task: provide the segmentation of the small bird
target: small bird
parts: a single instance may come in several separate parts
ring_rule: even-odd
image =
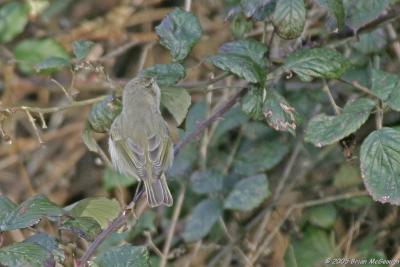
[[[127,83],[123,91],[122,102],[122,111],[115,119],[110,127],[109,150],[113,165],[120,172],[127,175],[135,177],[144,182],[148,202],[151,207],[156,207],[161,205],[172,206],[173,200],[166,181],[165,172],[172,164],[174,155],[173,150],[173,144],[169,134],[168,127],[160,112],[160,88],[152,77],[138,76]]]

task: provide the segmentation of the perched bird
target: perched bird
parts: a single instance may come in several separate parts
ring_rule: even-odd
[[[173,144],[169,134],[167,124],[163,118],[160,111],[160,89],[153,78],[142,76],[138,76],[130,81],[124,88],[122,99],[122,111],[115,119],[110,127],[109,150],[114,167],[120,172],[137,178],[143,182],[145,187],[148,202],[151,207],[156,207],[162,205],[170,206],[174,203],[167,184],[164,172],[172,165],[174,155],[173,152]]]

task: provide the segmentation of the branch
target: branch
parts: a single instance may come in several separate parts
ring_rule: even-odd
[[[183,146],[184,146],[194,139],[199,136],[202,131],[209,126],[218,119],[222,117],[224,113],[226,113],[233,105],[237,103],[239,99],[245,95],[248,91],[249,90],[248,88],[244,88],[237,93],[229,99],[229,100],[219,107],[215,113],[208,118],[197,124],[196,128],[190,133],[187,135],[175,145],[174,152],[175,155],[177,155]]]

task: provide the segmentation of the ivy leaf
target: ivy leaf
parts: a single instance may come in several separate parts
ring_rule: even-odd
[[[72,47],[73,53],[77,60],[83,60],[86,58],[94,44],[94,42],[86,40],[80,40],[73,42]]]
[[[224,177],[223,176],[223,175],[215,171],[210,170],[207,170],[203,171],[198,171],[193,173],[190,179],[191,181],[191,189],[196,193],[200,194],[204,194],[216,192],[222,190]]]
[[[391,108],[397,111],[400,111],[400,77],[397,75],[389,73],[376,69],[371,69],[371,77],[372,75],[371,82],[372,84],[371,89],[374,94],[384,102]]]
[[[86,239],[87,241],[91,241],[95,239],[101,231],[101,227],[97,221],[94,218],[90,217],[78,217],[74,218],[70,218],[64,221],[59,228],[59,229],[71,231],[80,237]]]
[[[5,43],[10,41],[14,39],[18,34],[22,33],[28,21],[28,13],[29,9],[27,5],[19,2],[14,1],[5,5],[0,8],[0,43]]]
[[[289,105],[285,98],[275,91],[276,90],[267,90],[266,99],[263,108],[263,113],[269,126],[278,131],[287,131],[294,135],[296,128],[296,118],[295,120],[296,113],[295,109]]]
[[[345,11],[344,7],[343,2],[342,0],[318,0],[319,4],[327,8],[329,13],[330,17],[334,17],[337,27],[340,31],[344,28],[345,22]]]
[[[102,180],[104,189],[109,191],[110,190],[120,186],[123,187],[127,187],[137,183],[137,181],[134,177],[123,174],[120,173],[111,168],[107,168],[103,173]]]
[[[12,210],[9,202],[8,205],[9,209],[7,213],[0,216],[1,219],[0,224],[0,231],[7,231],[29,227],[39,223],[42,218],[47,217],[51,218],[60,216],[64,213],[62,209],[58,207],[53,203],[48,200],[45,196],[41,195],[37,195],[26,200],[20,205]]]
[[[371,133],[364,141],[361,146],[360,157],[360,167],[365,186],[374,199],[383,203],[400,204],[400,132],[390,128],[382,128]]]
[[[347,69],[350,65],[349,60],[345,58],[339,53],[335,51],[330,49],[320,48],[314,48],[312,49],[306,49],[298,51],[290,55],[285,59],[285,63],[282,69],[287,72],[293,72],[298,75],[299,79],[305,82],[310,82],[314,78],[322,78],[335,79],[340,77]]]
[[[191,215],[185,226],[183,234],[183,239],[187,242],[192,242],[197,241],[203,238],[210,232],[211,228],[221,215],[222,213],[222,203],[217,199],[206,199],[197,204],[193,210]]]
[[[241,106],[242,110],[246,115],[255,120],[261,120],[263,117],[263,109],[265,90],[264,88],[258,88],[254,87],[244,96],[241,102]]]
[[[0,249],[0,264],[6,266],[13,266],[20,267],[24,266],[35,267],[55,267],[55,261],[53,256],[50,252],[40,245],[32,242],[22,242],[20,243],[16,243],[9,246],[4,247]]]
[[[378,1],[374,0],[364,0],[360,1],[348,0],[344,0],[344,4],[346,12],[346,24],[352,28],[352,29],[357,30],[364,25],[373,20],[381,14],[386,7],[390,4],[390,0],[382,0]]]
[[[316,146],[319,147],[335,143],[354,132],[363,125],[368,118],[372,109],[374,108],[375,102],[366,98],[361,98],[346,104],[346,105],[340,114],[335,116],[328,116],[324,114],[319,115],[311,119],[307,127],[305,135],[305,140],[312,143]]]
[[[119,247],[115,247],[102,253],[95,258],[94,262],[100,267],[108,267],[112,266],[119,267],[129,267],[133,266],[144,267],[150,267],[149,260],[149,252],[145,246],[133,246],[129,244],[126,244]]]
[[[69,67],[70,65],[69,61],[67,59],[60,57],[48,57],[35,66],[37,72],[44,74],[51,74],[60,71],[61,69]]]
[[[202,30],[199,22],[197,18],[191,13],[183,10],[179,8],[176,8],[164,18],[160,24],[156,27],[156,31],[160,39],[160,43],[165,47],[170,50],[172,56],[175,62],[179,62],[185,59],[191,50],[194,45],[198,42],[202,34]]]
[[[303,31],[305,23],[306,17],[306,11],[305,6],[303,0],[278,0],[275,9],[273,16],[272,21],[275,27],[277,34],[284,39],[294,39],[300,36]]]
[[[142,73],[146,76],[155,77],[156,81],[159,86],[170,86],[176,84],[177,82],[185,77],[185,70],[183,66],[181,64],[177,63],[174,63],[170,64],[157,64],[143,70]]]
[[[89,113],[88,117],[88,121],[91,127],[95,132],[102,133],[107,133],[110,128],[115,118],[121,113],[122,109],[122,101],[118,98],[113,95],[108,95],[98,102],[93,105]]]
[[[277,165],[286,155],[289,151],[289,145],[276,138],[273,139],[269,138],[267,139],[263,139],[263,141],[255,140],[251,142],[247,142],[242,145],[239,149],[235,160],[233,165],[234,173],[241,175],[251,176],[271,169]]]
[[[161,89],[161,104],[165,106],[172,115],[177,123],[178,127],[182,123],[185,118],[191,103],[191,98],[189,93],[184,88],[170,87],[165,87]]]
[[[118,203],[115,199],[108,199],[104,197],[98,197],[96,198],[87,198],[79,201],[65,208],[65,210],[70,211],[71,215],[75,217],[90,217],[95,219],[100,225],[103,229],[107,226],[109,222],[116,218],[120,211],[120,207]]]
[[[246,211],[252,210],[258,206],[268,197],[270,193],[267,178],[265,174],[261,174],[243,179],[236,183],[233,189],[230,193],[226,199],[223,206],[227,209]]]
[[[63,58],[67,60],[70,58],[67,53],[62,46],[53,39],[47,38],[43,39],[30,39],[24,40],[17,44],[13,50],[15,57],[18,62],[18,67],[22,72],[26,74],[30,74],[34,73],[34,66],[49,57],[56,57]]]
[[[221,69],[235,74],[239,77],[253,83],[263,82],[265,79],[265,75],[264,71],[265,65],[264,54],[266,53],[267,49],[265,45],[254,40],[247,39],[237,41],[224,44],[219,50],[219,54],[209,57],[208,59],[212,64]]]

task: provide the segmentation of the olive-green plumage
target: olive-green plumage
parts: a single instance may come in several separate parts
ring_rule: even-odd
[[[172,164],[173,160],[173,145],[169,134],[167,125],[162,116],[160,110],[160,90],[154,79],[142,76],[133,79],[125,86],[122,99],[123,105],[121,114],[117,116],[112,125],[110,130],[109,149],[113,164],[117,170],[124,174],[133,176],[144,182],[147,195],[148,202],[151,207],[163,205],[171,206],[173,202],[172,197],[167,185],[164,173]]]

